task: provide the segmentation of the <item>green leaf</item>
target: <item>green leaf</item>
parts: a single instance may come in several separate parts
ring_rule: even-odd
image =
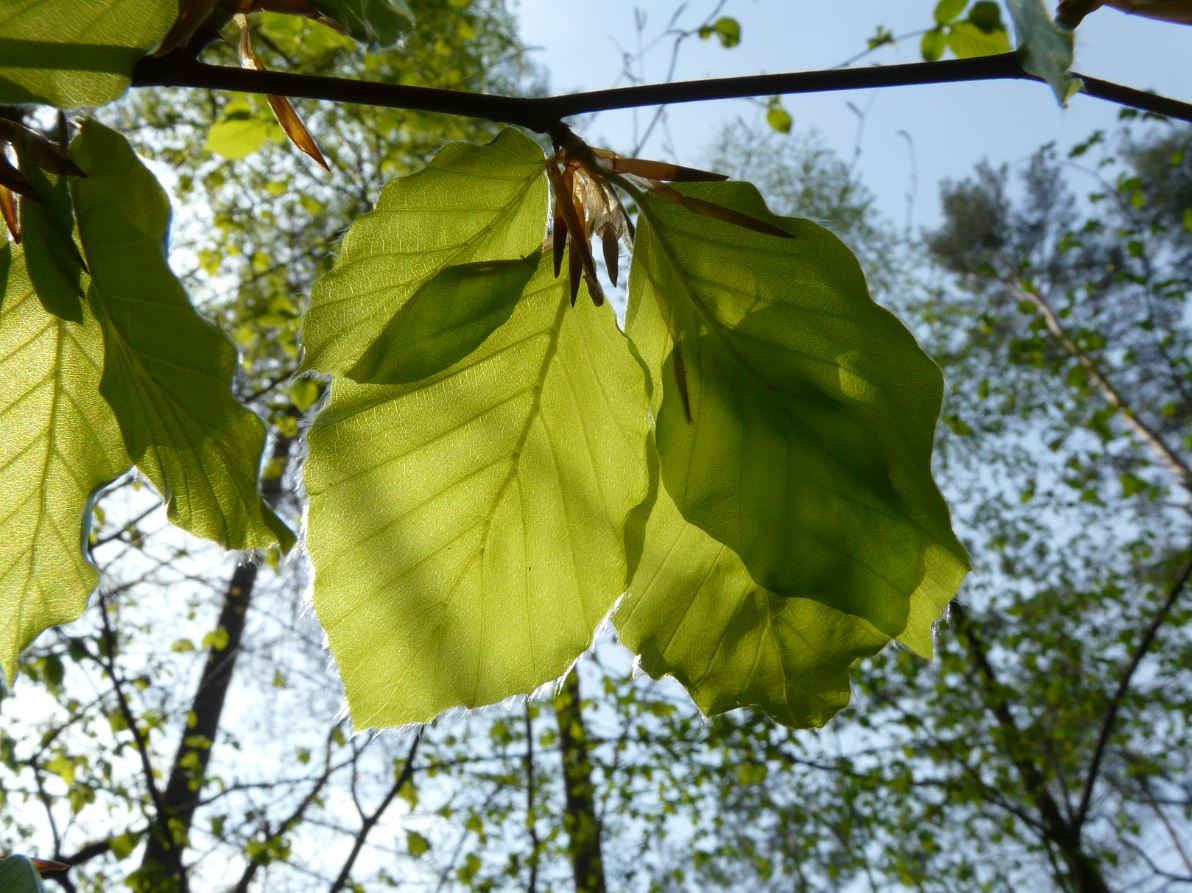
[[[768,124],[775,130],[784,134],[790,133],[793,126],[793,118],[778,98],[774,98],[768,104],[766,119]]]
[[[1001,12],[999,4],[993,0],[979,0],[971,9],[967,18],[969,22],[987,34],[1006,30],[1001,17]]]
[[[484,261],[445,268],[423,285],[399,310],[376,341],[348,374],[354,380],[367,383],[392,384],[411,382],[437,373],[467,356],[508,319],[522,291],[538,267],[539,257],[535,253],[520,260],[502,261]]]
[[[8,0],[0,6],[0,103],[45,103],[61,108],[78,108],[98,105],[117,99],[127,90],[134,65],[161,40],[178,14],[177,3],[158,0],[45,0]]]
[[[0,615],[3,633],[0,656],[6,679],[13,680],[19,653],[45,628],[77,619],[98,582],[98,573],[88,561],[84,545],[91,515],[91,501],[100,488],[131,467],[115,418],[99,392],[103,352],[101,328],[86,306],[80,303],[80,323],[67,321],[45,309],[55,299],[37,299],[20,249],[10,244],[0,247],[0,379],[5,383],[0,393]]]
[[[165,259],[171,209],[163,190],[121,135],[92,121],[86,121],[74,145],[76,159],[88,176],[71,182],[80,237],[91,278],[87,300],[104,330],[104,365],[100,390],[115,412],[129,453],[165,499],[170,519],[180,527],[232,549],[264,548],[280,540],[285,547],[291,536],[259,495],[257,483],[265,434],[263,422],[236,400],[230,390],[236,367],[236,352],[229,340],[196,312]]]
[[[741,28],[738,20],[734,18],[725,16],[708,25],[701,26],[698,30],[698,36],[705,41],[715,35],[719,40],[723,48],[732,48],[740,44],[741,34]]]
[[[921,53],[924,61],[936,61],[940,59],[947,48],[947,35],[943,29],[936,28],[923,35],[921,42]]]
[[[41,201],[21,200],[20,216],[28,276],[46,310],[64,319],[81,323],[85,270],[74,236],[74,215],[68,180],[65,176],[46,173],[32,164],[22,164],[22,171]]]
[[[964,9],[968,0],[939,0],[934,11],[934,18],[937,25],[942,26],[947,25],[958,17]]]
[[[271,120],[260,117],[229,117],[211,124],[205,144],[205,150],[231,160],[236,160],[249,156],[262,148],[276,124]]]
[[[314,287],[302,334],[305,348],[304,369],[342,374],[359,361],[404,304],[425,283],[446,267],[463,263],[524,257],[539,248],[544,238],[547,197],[544,157],[538,145],[519,132],[508,128],[486,147],[454,142],[445,147],[424,170],[386,185],[375,210],[356,221],[345,237],[336,269]]]
[[[559,677],[591,642],[593,632],[625,587],[629,573],[627,518],[647,497],[645,380],[609,307],[595,308],[583,298],[571,309],[565,279],[554,280],[551,259],[546,256],[507,321],[467,358],[440,374],[410,385],[376,387],[334,378],[328,404],[311,427],[305,481],[310,497],[307,543],[315,571],[314,602],[343,676],[355,724],[359,728],[427,721],[448,707],[487,705]]]
[[[1073,59],[1073,32],[1052,21],[1042,0],[1007,0],[1017,35],[1019,55],[1023,69],[1047,82],[1061,105],[1065,105],[1070,97],[1081,89],[1080,81],[1069,74]]]
[[[46,893],[46,888],[35,866],[26,856],[14,855],[0,859],[0,893]]]
[[[686,185],[685,193],[782,226],[795,238],[781,239],[701,216],[649,194],[641,197],[641,216],[630,282],[629,333],[662,392],[654,394],[662,479],[684,516],[736,552],[759,584],[780,595],[808,598],[865,619],[891,637],[907,627],[911,596],[922,589],[941,611],[967,571],[967,556],[951,530],[948,510],[930,474],[933,435],[942,397],[942,375],[903,326],[871,299],[854,256],[829,231],[807,220],[773,218],[754,188],[740,182]]]
[[[414,17],[405,0],[309,0],[312,6],[338,23],[354,38],[374,48],[392,47],[408,30]]]
[[[420,858],[432,849],[429,839],[415,831],[406,831],[407,843],[407,848],[410,855],[415,858]]]
[[[664,487],[659,492],[646,529],[644,551],[626,597],[613,618],[622,642],[640,656],[641,667],[656,679],[671,674],[686,687],[703,713],[710,715],[749,705],[761,708],[778,721],[792,727],[821,726],[849,700],[848,666],[858,658],[876,653],[890,638],[864,621],[808,599],[780,597],[758,586],[733,551],[683,519]]]
[[[971,22],[961,21],[952,26],[947,36],[947,45],[958,58],[968,58],[998,54],[1011,51],[1008,32],[1004,29],[987,32]]]

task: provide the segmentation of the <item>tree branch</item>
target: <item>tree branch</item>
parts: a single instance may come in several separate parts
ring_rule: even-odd
[[[990,80],[1041,80],[1023,71],[1015,53],[968,59],[711,79],[625,87],[550,97],[515,97],[272,71],[259,71],[205,64],[183,56],[145,57],[138,64],[131,81],[134,87],[163,86],[219,89],[443,113],[519,125],[538,132],[548,132],[566,117],[600,111],[722,99]],[[1192,122],[1192,103],[1073,73],[1083,81],[1085,94],[1138,109]]]
[[[1153,644],[1159,630],[1171,611],[1192,574],[1192,557],[1190,557],[1169,590],[1167,595],[1140,638],[1105,712],[1083,787],[1080,803],[1073,823],[1079,828],[1086,819],[1100,766],[1119,711],[1131,684],[1133,676]]]
[[[362,815],[364,820],[354,839],[353,847],[329,889],[329,893],[338,893],[348,885],[351,871],[366,842],[368,836],[404,786],[412,778],[415,768],[415,761],[417,750],[422,738],[423,730],[419,729],[414,736],[402,767],[389,790],[377,808],[370,814]]]
[[[1182,487],[1192,495],[1192,469],[1158,432],[1142,421],[1092,357],[1078,346],[1069,335],[1051,305],[1041,294],[1015,283],[1008,283],[1009,289],[1017,299],[1026,301],[1034,306],[1042,316],[1049,332],[1072,357],[1087,371],[1092,381],[1108,404],[1120,413],[1126,424],[1140,439],[1151,448],[1177,479]]]

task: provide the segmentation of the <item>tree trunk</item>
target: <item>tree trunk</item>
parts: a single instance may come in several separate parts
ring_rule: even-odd
[[[564,826],[569,838],[568,846],[577,893],[606,893],[601,846],[601,829],[595,806],[595,790],[585,728],[583,724],[580,686],[577,669],[573,667],[553,701],[559,727],[565,798]]]
[[[226,633],[226,639],[211,645],[171,767],[163,796],[164,820],[160,825],[168,824],[175,842],[184,849],[205,780],[213,746],[220,726],[223,708],[241,646],[258,570],[256,562],[246,561],[236,567],[226,588],[222,607],[215,629]],[[150,833],[139,873],[156,890],[185,889],[185,878],[181,878],[168,856],[166,842]],[[278,438],[271,455],[281,466],[281,472],[263,482],[262,491],[270,504],[275,504],[281,496],[281,482],[291,443],[291,438]]]

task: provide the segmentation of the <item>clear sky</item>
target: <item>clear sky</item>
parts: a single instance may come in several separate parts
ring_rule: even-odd
[[[1084,139],[1093,129],[1114,127],[1118,107],[1089,97],[1075,97],[1066,111],[1059,108],[1047,87],[1027,81],[897,88],[785,98],[797,129],[814,129],[847,159],[857,145],[858,117],[847,104],[866,110],[858,170],[884,213],[900,223],[906,219],[912,164],[903,130],[911,137],[919,179],[913,224],[929,225],[937,219],[937,186],[942,177],[963,178],[982,157],[1013,165],[1050,140],[1065,148]],[[723,12],[742,22],[742,42],[736,49],[723,50],[716,41],[689,40],[682,49],[674,80],[816,69],[837,65],[859,52],[880,23],[900,35],[930,26],[935,0],[817,0],[728,0]],[[644,12],[646,43],[663,31],[679,0],[521,0],[517,4],[525,43],[541,48],[533,58],[548,70],[552,92],[565,92],[624,84],[622,50],[636,51],[635,9]],[[1088,74],[1192,101],[1192,27],[1159,22],[1105,8],[1088,17],[1077,32],[1077,69]],[[665,134],[657,131],[644,155],[699,164],[719,127],[738,118],[760,122],[764,113],[757,105],[739,100],[671,107],[667,114],[673,152]],[[640,125],[648,112],[605,112],[592,121],[578,121],[589,140],[623,152],[633,145],[635,113]],[[872,54],[856,65],[920,61],[918,37]],[[644,73],[648,81],[665,80],[671,42],[667,39],[644,56]],[[679,24],[691,28],[715,6],[714,0],[689,0]]]

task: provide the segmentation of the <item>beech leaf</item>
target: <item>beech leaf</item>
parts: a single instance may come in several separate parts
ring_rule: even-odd
[[[539,256],[534,254],[520,260],[506,261],[484,261],[445,268],[427,282],[402,306],[381,335],[349,373],[355,381],[384,384],[395,384],[415,381],[437,373],[467,356],[508,319],[523,289],[538,268]]]
[[[781,596],[808,598],[867,620],[888,636],[901,635],[911,616],[911,600],[921,589],[941,612],[967,571],[967,556],[951,530],[948,510],[930,474],[931,445],[942,396],[942,375],[897,320],[871,300],[855,258],[832,234],[808,220],[773,218],[752,186],[736,183],[684,186],[692,196],[780,225],[795,238],[780,239],[693,214],[675,204],[644,194],[630,284],[628,331],[661,390],[654,393],[662,480],[685,518],[737,553],[759,585]]]
[[[536,143],[516,130],[507,129],[485,147],[455,142],[444,147],[424,170],[386,185],[375,209],[355,222],[344,239],[337,267],[314,287],[303,330],[304,369],[342,374],[356,365],[407,300],[430,279],[449,265],[524,257],[539,248],[544,240],[547,197],[543,152]]]
[[[0,396],[0,663],[9,682],[14,678],[19,653],[45,628],[77,619],[98,582],[98,573],[88,560],[85,544],[90,521],[92,500],[99,489],[131,466],[113,411],[99,393],[103,356],[102,331],[86,305],[81,304],[78,323],[46,311],[57,299],[35,293],[20,248],[8,245],[0,247],[0,379],[5,383]]]
[[[345,683],[357,728],[425,722],[449,707],[486,705],[536,687],[563,674],[584,649],[628,581],[634,511],[647,499],[645,380],[609,307],[569,306],[567,285],[554,277],[546,254],[508,319],[474,352],[447,370],[415,383],[393,386],[363,385],[333,377],[329,401],[311,428],[305,481],[310,497],[306,539],[315,572],[314,601]]]
[[[71,181],[80,239],[91,278],[87,300],[103,328],[105,351],[101,391],[115,412],[130,455],[165,499],[170,520],[184,529],[233,549],[263,548],[280,541],[285,549],[293,537],[260,496],[257,483],[265,434],[263,422],[234,398],[231,387],[236,368],[236,352],[229,340],[196,312],[180,282],[170,270],[165,257],[171,210],[162,188],[119,133],[87,120],[75,142],[75,157],[88,176]]]
[[[0,103],[43,103],[66,109],[99,105],[117,99],[127,90],[135,64],[165,36],[178,12],[177,3],[158,0],[64,0],[25,0],[0,4]]]

